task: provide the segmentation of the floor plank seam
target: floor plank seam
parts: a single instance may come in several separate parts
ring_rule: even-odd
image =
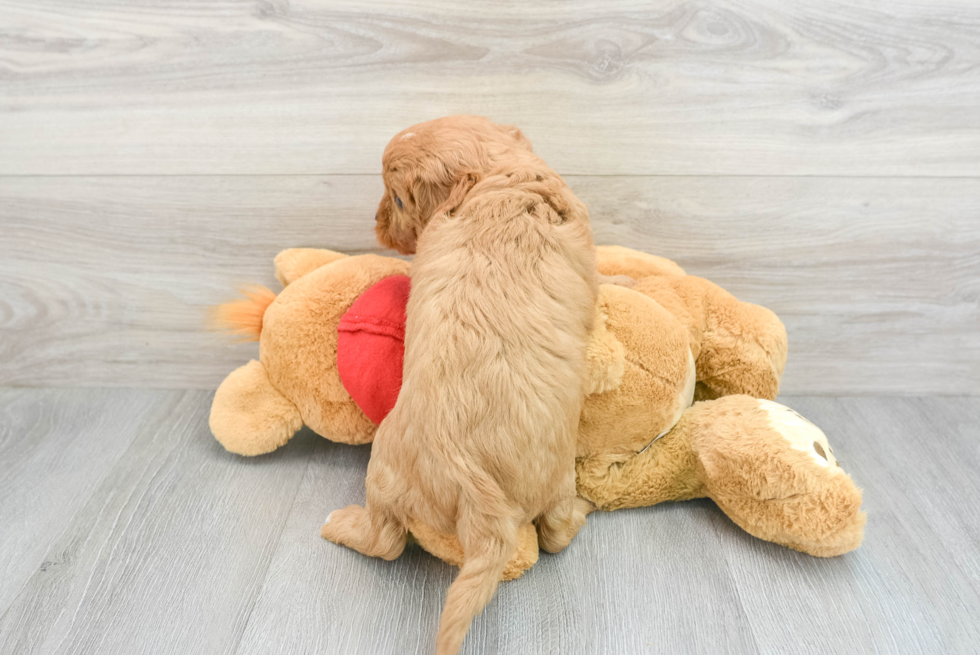
[[[232,649],[229,650],[230,655],[237,655],[241,648],[244,637],[253,615],[255,607],[261,597],[269,576],[269,572],[274,561],[282,546],[283,535],[295,508],[296,501],[315,455],[316,449],[315,444],[310,450],[306,464],[301,475],[297,476],[296,484],[289,511],[285,514],[280,526],[275,546],[269,555],[262,582],[257,589],[249,605],[239,636]]]

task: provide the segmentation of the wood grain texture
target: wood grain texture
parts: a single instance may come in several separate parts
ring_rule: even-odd
[[[66,527],[124,453],[142,426],[159,423],[166,416],[160,411],[176,393],[125,389],[106,393],[99,390],[62,389],[58,390],[0,390],[0,616],[29,578],[38,570],[46,570],[54,564],[44,558]]]
[[[142,390],[22,391],[0,393],[0,416],[8,426],[34,425],[22,416],[87,416],[77,406],[82,399],[101,412],[102,430],[84,430],[77,443],[133,441],[95,491],[65,523],[38,570],[18,588],[5,614],[0,608],[0,653],[187,653],[243,655],[274,653],[430,653],[452,568],[412,546],[393,563],[370,559],[321,540],[318,527],[329,510],[363,499],[369,448],[335,445],[305,431],[275,455],[243,460],[223,452],[208,433],[204,419],[211,396],[207,393]],[[974,473],[980,463],[980,402],[974,398],[780,398],[825,430],[840,460],[863,489],[869,518],[864,546],[842,558],[818,559],[751,538],[706,500],[594,515],[570,547],[557,556],[545,555],[521,580],[503,584],[494,600],[474,623],[462,652],[582,655],[594,653],[967,653],[980,643],[980,481]],[[37,462],[22,456],[8,461],[14,479],[23,479]],[[138,428],[121,404],[153,408]],[[36,531],[47,518],[32,512],[21,529]]]
[[[522,126],[548,162],[563,174],[980,175],[980,6],[969,0],[894,2],[671,1],[653,4],[636,0],[518,3],[424,3],[303,0],[224,0],[204,5],[173,0],[140,3],[6,0],[0,3],[0,174],[310,174],[378,172],[380,150],[393,133],[414,122],[452,113],[477,113]]]
[[[302,437],[279,453],[255,461],[225,453],[206,427],[211,393],[159,391],[157,421],[141,428],[114,468],[75,516],[65,521],[62,535],[47,553],[45,565],[35,571],[0,620],[0,653],[232,653],[263,580],[297,489],[309,460],[311,439]],[[129,431],[122,421],[110,430]],[[120,400],[124,392],[105,391]],[[47,409],[55,412],[56,397]],[[103,437],[89,434],[88,442]]]
[[[619,243],[675,259],[691,273],[713,280],[742,299],[772,307],[787,324],[791,354],[783,385],[784,392],[830,394],[979,394],[980,386],[980,186],[974,179],[735,177],[633,177],[571,176],[568,183],[589,204],[598,243]],[[315,246],[354,252],[378,250],[371,227],[382,184],[377,176],[192,176],[184,177],[134,177],[0,178],[0,371],[0,385],[77,385],[215,388],[225,375],[255,354],[255,345],[229,345],[222,337],[204,330],[207,306],[229,299],[239,285],[256,282],[278,289],[272,273],[272,257],[284,247]]]

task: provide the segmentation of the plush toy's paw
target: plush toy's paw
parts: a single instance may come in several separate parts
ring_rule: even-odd
[[[259,361],[254,360],[230,373],[219,387],[213,400],[209,421],[212,432],[216,438],[228,451],[242,455],[253,456],[271,452],[283,445],[303,426],[303,420],[296,406],[272,386],[265,368]]]

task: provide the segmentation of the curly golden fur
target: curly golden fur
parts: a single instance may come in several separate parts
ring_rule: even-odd
[[[597,294],[596,252],[585,206],[538,156],[518,130],[475,117],[451,117],[414,126],[394,137],[383,157],[386,192],[376,219],[381,243],[416,256],[411,269],[412,287],[407,313],[403,385],[395,407],[377,430],[368,471],[366,507],[352,506],[333,513],[322,531],[325,537],[371,556],[396,558],[406,545],[406,523],[416,521],[460,537],[466,560],[448,593],[437,640],[438,654],[457,653],[472,620],[492,596],[506,564],[514,553],[519,527],[535,520],[542,549],[554,552],[565,547],[584,523],[589,504],[575,497],[575,451],[586,378],[586,350]]]

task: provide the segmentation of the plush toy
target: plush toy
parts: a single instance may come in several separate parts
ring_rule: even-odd
[[[861,508],[861,492],[837,462],[823,432],[795,412],[774,402],[786,357],[786,333],[778,318],[765,308],[740,301],[707,280],[691,276],[669,260],[620,247],[599,247],[599,270],[606,275],[628,275],[637,281],[633,289],[602,284],[596,309],[597,321],[588,353],[590,389],[580,423],[577,468],[578,494],[605,511],[669,501],[709,497],[737,524],[754,536],[817,556],[834,556],[860,546],[865,518]],[[276,275],[285,288],[278,296],[265,289],[249,292],[249,298],[219,307],[218,321],[260,341],[260,357],[231,373],[216,391],[210,418],[211,431],[227,450],[244,455],[259,455],[277,449],[305,424],[327,439],[350,444],[370,443],[378,424],[393,406],[400,387],[406,303],[409,291],[408,262],[375,255],[347,256],[327,250],[293,249],[276,256]],[[409,527],[424,549],[457,566],[463,558],[456,538],[417,524]],[[537,561],[537,537],[532,524],[522,530],[518,548],[503,577],[515,578]]]

